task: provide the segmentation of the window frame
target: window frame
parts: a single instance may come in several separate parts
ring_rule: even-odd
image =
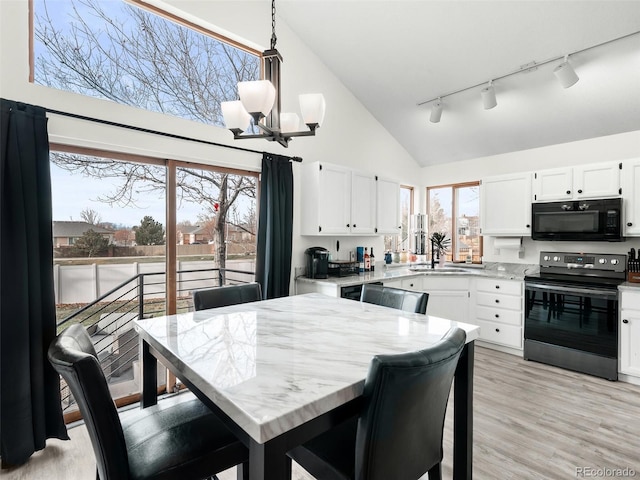
[[[451,240],[450,253],[447,254],[447,259],[453,263],[465,263],[464,260],[454,260],[454,252],[456,251],[457,237],[457,229],[458,227],[456,223],[457,215],[457,197],[456,190],[461,188],[476,187],[480,188],[482,182],[478,181],[471,181],[469,182],[465,182],[436,185],[426,187],[426,211],[428,216],[430,213],[430,191],[432,190],[446,188],[451,188],[452,193],[451,212],[452,212],[451,219]],[[483,236],[478,232],[479,240],[479,251],[477,255],[479,260],[471,262],[474,264],[482,264],[483,250]],[[480,205],[478,205],[478,222],[480,222],[481,211],[480,210]],[[429,231],[430,236],[432,232]]]

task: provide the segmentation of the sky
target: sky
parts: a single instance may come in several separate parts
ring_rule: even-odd
[[[148,215],[165,225],[165,202],[164,195],[156,194],[149,194],[137,200],[137,207],[131,207],[111,206],[98,200],[100,196],[110,193],[115,185],[111,179],[99,179],[70,173],[51,163],[51,172],[53,208],[53,221],[81,220],[81,212],[85,209],[91,209],[99,213],[102,221],[131,227],[139,224],[144,216]],[[179,209],[177,216],[177,221],[190,220],[195,225],[198,215],[203,210],[200,205],[183,203]]]

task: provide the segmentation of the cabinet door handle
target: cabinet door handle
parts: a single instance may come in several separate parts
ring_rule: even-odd
[[[356,224],[353,224],[353,228],[356,228]]]
[[[571,192],[572,191],[568,190],[566,192],[567,195],[571,194]]]
[[[495,314],[495,318],[499,318],[499,314]]]
[[[500,303],[500,300],[499,299],[495,299],[495,303]]]
[[[501,329],[497,328],[494,330],[499,333],[501,331],[499,330]]]
[[[495,288],[498,289],[501,287],[499,285],[495,285]]]
[[[631,227],[633,225],[632,222],[628,222],[627,225],[629,227]]]
[[[530,224],[528,224],[527,223],[526,228],[530,228]]]
[[[624,319],[623,318],[622,323],[627,324],[630,322],[626,319]]]
[[[414,287],[414,286],[413,282],[411,285],[410,283],[410,287]]]
[[[580,195],[582,192],[582,190],[580,189],[577,191]]]
[[[346,227],[349,228],[350,226],[350,224],[347,224]]]

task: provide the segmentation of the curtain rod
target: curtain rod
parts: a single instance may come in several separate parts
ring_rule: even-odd
[[[190,141],[225,148],[253,153],[277,155],[289,158],[291,160],[297,162],[303,162],[301,157],[276,154],[269,152],[256,150],[230,145],[194,138],[159,131],[110,121],[86,116],[57,110],[45,108],[46,112],[69,117],[93,122],[137,131],[182,140]]]

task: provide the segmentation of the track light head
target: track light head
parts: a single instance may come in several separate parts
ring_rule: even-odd
[[[483,103],[484,109],[486,110],[494,108],[497,104],[497,102],[494,88],[491,80],[486,87],[481,90],[481,95]]]
[[[439,123],[441,118],[443,107],[442,108],[442,103],[440,98],[439,98],[433,102],[430,117],[430,122],[435,123]]]
[[[566,55],[563,63],[557,66],[553,71],[553,72],[558,80],[565,89],[570,87],[576,83],[579,79],[576,73],[572,67],[568,62],[568,55]]]

